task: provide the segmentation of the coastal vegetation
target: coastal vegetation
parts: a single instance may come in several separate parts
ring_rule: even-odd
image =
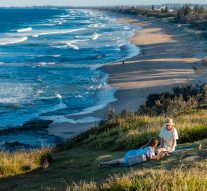
[[[206,107],[207,105],[207,86],[206,84],[193,86],[191,84],[187,84],[182,87],[179,87],[173,88],[172,92],[166,92],[158,94],[151,94],[147,97],[147,101],[140,107],[139,112],[139,113],[149,115],[159,115],[164,114],[173,116],[180,113],[181,112],[192,110],[198,108]]]
[[[207,112],[205,108],[194,108],[182,111],[173,115],[179,135],[179,141],[178,152],[166,159],[146,162],[131,168],[105,168],[101,169],[97,166],[100,161],[107,160],[123,156],[126,150],[136,148],[146,143],[150,137],[155,136],[157,137],[165,119],[165,114],[147,116],[137,112],[135,113],[124,111],[120,114],[116,114],[113,109],[110,110],[108,119],[101,121],[99,125],[75,137],[71,140],[63,144],[58,146],[53,150],[20,151],[16,153],[8,153],[2,152],[0,157],[1,173],[0,187],[4,190],[37,190],[41,187],[41,190],[113,190],[176,190],[207,190],[206,162],[207,134]],[[46,168],[41,168],[46,157],[51,164]],[[33,180],[26,185],[22,186],[23,182]],[[197,149],[200,143],[202,143],[202,148]]]
[[[195,5],[185,4],[187,5],[171,6],[167,5],[159,6],[151,5],[153,6],[128,6],[108,8],[104,8],[104,10],[115,11],[133,15],[140,15],[148,17],[152,17],[166,19],[167,21],[179,24],[182,24],[198,31],[201,36],[206,36],[207,34],[207,8],[201,5]]]

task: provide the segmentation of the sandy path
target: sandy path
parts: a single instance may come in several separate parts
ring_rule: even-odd
[[[157,92],[170,91],[173,87],[191,82],[192,83],[196,83],[204,77],[197,74],[193,71],[192,67],[195,62],[199,62],[205,55],[204,50],[204,44],[200,41],[192,36],[178,29],[172,24],[151,22],[153,21],[149,19],[139,18],[134,19],[130,18],[122,18],[121,21],[127,22],[143,27],[143,29],[136,32],[136,35],[129,40],[148,52],[146,56],[141,54],[125,61],[125,65],[119,62],[108,65],[101,68],[104,72],[110,75],[108,81],[110,85],[119,89],[115,94],[117,100],[106,107],[90,114],[78,116],[73,116],[73,119],[80,119],[86,117],[95,117],[106,118],[109,107],[114,107],[117,113],[121,112],[124,109],[131,111],[137,111],[138,107],[145,101],[147,95]],[[49,133],[66,138],[73,136],[89,128],[95,124],[93,123],[83,123],[85,124],[78,123],[74,124],[68,123],[55,123],[48,129]]]

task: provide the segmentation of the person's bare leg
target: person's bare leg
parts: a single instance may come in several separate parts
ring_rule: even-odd
[[[125,164],[124,161],[124,160],[122,157],[121,159],[117,159],[109,161],[104,162],[100,162],[100,165],[118,165]]]

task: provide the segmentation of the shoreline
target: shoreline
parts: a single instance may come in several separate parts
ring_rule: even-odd
[[[117,114],[123,110],[132,111],[137,111],[139,107],[150,93],[157,93],[165,91],[171,91],[173,87],[188,83],[192,83],[194,84],[202,80],[203,77],[193,71],[193,64],[200,61],[205,55],[203,51],[204,44],[199,40],[185,32],[180,30],[173,24],[160,22],[155,19],[151,19],[139,16],[134,16],[122,14],[119,14],[119,20],[122,22],[128,22],[129,24],[136,25],[143,28],[141,30],[137,30],[135,35],[128,40],[137,46],[142,46],[142,49],[147,50],[147,55],[138,54],[138,55],[125,60],[124,66],[121,61],[105,65],[100,68],[103,72],[109,75],[108,82],[112,87],[117,89],[114,96],[115,96],[116,101],[110,103],[105,107],[99,110],[83,115],[73,115],[73,120],[79,120],[83,118],[93,117],[97,118],[106,119],[107,117],[109,108],[114,108]],[[49,127],[48,132],[49,134],[68,139],[95,126],[98,122],[80,123],[71,124],[73,123],[64,122],[53,124]]]

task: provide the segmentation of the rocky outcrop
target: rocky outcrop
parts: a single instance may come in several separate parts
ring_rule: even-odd
[[[36,120],[31,120],[27,122],[23,125],[23,128],[28,128],[26,129],[31,128],[33,129],[34,127],[35,129],[38,128],[48,128],[51,123],[53,123],[53,121],[52,120],[48,120],[34,119]]]

